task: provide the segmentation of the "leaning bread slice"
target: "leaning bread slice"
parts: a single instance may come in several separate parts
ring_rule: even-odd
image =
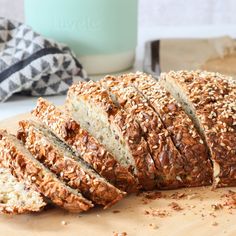
[[[213,73],[201,71],[191,72],[183,71],[166,73],[161,75],[161,83],[181,104],[187,113],[191,118],[200,132],[209,148],[214,167],[214,186],[236,186],[236,104],[236,82],[230,79],[217,73]]]
[[[195,186],[208,185],[212,183],[213,173],[212,166],[209,158],[208,151],[195,127],[194,127],[193,123],[176,100],[153,78],[143,73],[138,73],[134,74],[129,74],[121,76],[120,80],[124,81],[127,83],[131,84],[137,88],[139,92],[143,94],[147,99],[149,103],[158,114],[167,130],[168,130],[173,141],[176,147],[181,154],[184,160],[184,168],[186,172],[187,182],[187,186]]]
[[[157,171],[157,184],[158,188],[168,188],[168,189],[181,187],[188,186],[189,182],[188,178],[190,173],[187,173],[185,168],[188,163],[186,161],[176,148],[171,139],[168,132],[163,125],[161,120],[157,114],[149,104],[148,102],[142,94],[138,92],[136,88],[129,83],[122,77],[118,77],[106,76],[100,83],[107,89],[108,89],[115,102],[116,102],[123,108],[133,116],[134,118],[140,125],[142,129],[143,135],[147,142],[151,153],[154,160]]]
[[[90,201],[86,199],[77,191],[67,186],[61,181],[52,173],[33,157],[31,154],[16,137],[10,134],[3,130],[0,130],[0,142],[2,163],[4,167],[11,169],[11,172],[16,176],[19,181],[25,181],[29,187],[30,186],[49,199],[55,204],[69,211],[74,212],[78,212],[85,211],[94,206]]]
[[[41,195],[37,192],[31,188],[27,187],[25,183],[22,181],[18,181],[11,173],[10,169],[6,168],[5,168],[0,165],[0,213],[5,214],[19,214],[33,212],[37,212],[43,209],[46,204]],[[3,151],[0,145],[0,153]],[[1,153],[0,155],[0,159],[1,157]]]
[[[18,134],[18,138],[20,138],[29,151],[42,163],[63,180],[71,187],[80,190],[83,195],[87,198],[91,200],[96,204],[105,206],[105,208],[109,207],[117,202],[123,198],[124,193],[119,190],[109,183],[103,178],[101,177],[73,152],[63,143],[55,136],[42,125],[33,121],[27,120],[29,121],[22,121],[19,123],[20,127]]]
[[[147,144],[143,138],[141,132],[139,125],[132,117],[123,110],[118,108],[111,99],[107,91],[103,89],[100,85],[94,82],[82,83],[82,82],[77,85],[72,86],[69,90],[67,100],[67,107],[77,121],[104,145],[108,151],[112,153],[119,161],[121,163],[131,170],[133,174],[137,177],[143,189],[151,189],[155,188],[155,166],[148,149]]]
[[[84,129],[69,115],[64,111],[56,107],[52,104],[45,100],[41,98],[38,101],[37,106],[32,113],[36,118],[46,125],[48,129],[52,131],[55,135],[69,146],[84,160],[98,172],[102,176],[117,187],[122,190],[128,192],[133,192],[138,190],[137,182],[133,175],[129,172],[129,167],[126,166],[105,149],[105,147],[101,144],[91,135]]]

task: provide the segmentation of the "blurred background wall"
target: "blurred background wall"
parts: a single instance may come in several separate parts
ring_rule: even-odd
[[[167,26],[171,26],[180,25],[184,26],[191,25],[211,25],[213,24],[230,25],[236,24],[236,0],[187,0],[139,0],[139,13],[140,11],[139,19],[139,23],[140,27]],[[23,20],[23,0],[0,0],[0,16],[3,16],[18,20]]]

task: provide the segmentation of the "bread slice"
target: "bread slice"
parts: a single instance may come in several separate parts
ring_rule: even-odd
[[[124,81],[127,83],[131,84],[137,88],[139,92],[143,94],[147,99],[150,105],[156,112],[160,117],[163,124],[168,131],[176,147],[179,151],[184,161],[184,167],[186,174],[186,180],[187,186],[201,186],[208,185],[212,183],[213,174],[212,165],[209,156],[208,151],[194,125],[190,118],[189,118],[180,105],[157,81],[150,76],[143,73],[137,73],[135,74],[129,74],[121,76],[120,80]]]
[[[182,105],[186,113],[190,116],[206,143],[210,151],[212,160],[214,165],[214,186],[236,186],[236,82],[230,79],[217,73],[213,73],[202,71],[191,72],[183,71],[176,72],[164,73],[161,76],[161,83]]]
[[[0,165],[0,188],[1,186],[0,193],[0,213],[3,214],[19,214],[33,212],[37,212],[42,210],[46,204],[46,203],[40,194],[32,189],[27,187],[25,183],[22,181],[18,181],[11,173],[10,169],[6,168],[5,168]],[[3,151],[0,145],[0,153]],[[0,157],[2,160],[1,156]]]
[[[87,198],[91,200],[96,204],[105,206],[105,208],[110,207],[118,201],[122,199],[125,193],[116,188],[101,177],[92,169],[79,157],[73,152],[63,143],[55,136],[42,125],[33,121],[27,120],[29,121],[20,121],[20,128],[18,132],[18,136],[23,142],[29,151],[42,163],[54,173],[61,179],[67,183],[71,187],[80,190],[83,195]]]
[[[132,117],[123,110],[118,108],[113,102],[106,90],[105,90],[97,83],[93,82],[83,83],[82,82],[77,85],[72,86],[69,90],[67,100],[67,107],[74,117],[81,125],[84,128],[101,142],[109,152],[113,154],[122,165],[131,170],[133,174],[137,177],[143,189],[151,189],[155,188],[155,166],[148,150],[147,144],[142,137],[140,128],[137,122],[134,121]]]
[[[144,137],[148,144],[157,169],[157,176],[158,188],[165,188],[169,189],[187,186],[192,184],[189,181],[189,172],[186,172],[186,168],[188,163],[179,152],[176,148],[172,141],[168,132],[165,128],[160,118],[150,105],[148,101],[132,84],[128,82],[129,76],[113,77],[107,75],[101,82],[105,88],[107,88],[116,102],[123,108],[127,110],[134,118],[140,125],[142,129]]]
[[[64,111],[56,107],[52,104],[45,100],[41,98],[38,101],[37,106],[34,110],[32,114],[39,120],[60,139],[68,145],[85,161],[95,169],[98,173],[120,189],[127,192],[134,192],[138,189],[137,182],[133,175],[130,173],[129,168],[122,163],[107,151],[103,145],[102,145],[92,136],[84,129],[70,116]]]
[[[55,204],[69,211],[73,212],[77,212],[86,211],[94,206],[90,201],[86,199],[77,191],[67,186],[61,181],[52,173],[33,157],[30,153],[16,137],[10,134],[3,130],[0,130],[0,142],[2,162],[3,166],[10,169],[12,173],[16,176],[19,181],[25,181],[29,187],[30,186],[49,199]]]

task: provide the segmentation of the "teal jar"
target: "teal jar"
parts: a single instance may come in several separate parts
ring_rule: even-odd
[[[71,47],[89,74],[100,74],[116,72],[127,69],[133,65],[135,54],[135,50],[137,42],[137,4],[138,0],[25,0],[25,17],[26,23],[32,27],[36,31],[47,37],[66,44]]]

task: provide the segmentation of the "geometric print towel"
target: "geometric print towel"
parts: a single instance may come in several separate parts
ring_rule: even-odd
[[[22,93],[34,96],[39,96],[60,94],[64,94],[72,84],[78,81],[88,81],[87,75],[82,66],[76,58],[72,51],[66,46],[48,39],[35,32],[28,26],[24,24],[3,18],[0,18],[0,102],[4,102],[15,93]]]

